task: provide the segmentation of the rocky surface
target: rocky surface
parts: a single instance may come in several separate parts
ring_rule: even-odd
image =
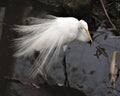
[[[99,27],[97,31],[100,31],[93,34],[95,35],[92,37],[96,37],[93,44],[91,45],[87,43],[79,42],[73,42],[69,45],[69,49],[67,49],[66,56],[66,60],[68,79],[71,87],[76,89],[81,90],[87,94],[89,96],[105,96],[107,93],[107,96],[113,96],[114,92],[110,87],[109,84],[109,73],[111,58],[113,52],[116,51],[120,51],[120,49],[119,36],[113,36],[111,32],[107,30],[103,27]],[[65,75],[64,74],[64,69],[62,63],[62,59],[59,59],[61,60],[56,63],[52,64],[52,66],[50,66],[50,70],[47,73],[52,79],[55,85],[56,84],[64,86]],[[30,60],[17,59],[17,63],[15,73],[15,77],[16,75],[18,79],[30,81],[28,78],[30,77],[28,77],[25,79],[26,70],[31,66]],[[98,44],[103,48],[104,48],[108,56],[109,57],[105,57],[105,56],[101,54],[101,55],[97,57],[96,51],[96,47]],[[34,82],[33,80],[32,82],[43,83],[40,78],[36,78]],[[119,84],[120,80],[120,79],[118,79],[117,88],[116,90],[120,90]],[[98,34],[101,34],[102,32],[103,34],[97,37]],[[107,37],[106,39],[106,35],[107,33]],[[62,58],[62,54],[61,57],[59,58]],[[119,94],[119,92],[116,93]]]

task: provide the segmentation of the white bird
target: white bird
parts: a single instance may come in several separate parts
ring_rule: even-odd
[[[15,40],[15,43],[18,51],[15,54],[16,57],[21,56],[25,57],[30,56],[35,52],[33,51],[40,51],[40,54],[35,61],[31,68],[29,72],[30,72],[30,76],[34,78],[38,73],[39,73],[44,76],[44,67],[47,66],[51,66],[47,62],[48,57],[50,57],[50,53],[53,52],[51,57],[51,61],[52,60],[56,59],[57,61],[60,51],[60,49],[68,45],[71,41],[76,40],[82,41],[85,42],[91,41],[92,43],[92,39],[88,30],[88,25],[84,20],[80,20],[80,21],[75,18],[71,17],[55,17],[52,19],[35,19],[34,23],[36,23],[37,24],[22,26],[18,26],[14,29],[19,32],[23,36]]]

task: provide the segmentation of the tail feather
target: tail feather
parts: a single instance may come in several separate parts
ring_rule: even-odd
[[[45,39],[44,34],[45,34],[44,32],[49,29],[54,21],[55,20],[48,22],[47,23],[32,25],[25,26],[21,26],[17,25],[14,29],[16,31],[22,34],[22,37],[15,39],[14,41],[17,51],[14,56],[22,56],[27,57],[25,56],[30,56],[36,48],[34,48],[38,46],[37,45],[43,44],[40,46],[44,45]]]
[[[51,44],[51,47],[48,49],[44,49],[44,51],[40,53],[40,54],[37,58],[30,70],[27,72],[30,77],[33,78],[39,73],[46,79],[46,72],[48,72],[51,66],[51,64],[54,60],[54,62],[57,61],[59,56],[60,50],[62,46],[62,40],[60,40],[57,45],[56,47],[56,43],[58,42],[54,42],[52,46]],[[50,61],[48,61],[48,59],[49,57],[50,59]],[[50,57],[51,53],[53,55]]]
[[[13,30],[15,30],[22,33],[23,35],[23,36],[15,40],[15,44],[17,48],[18,51],[15,54],[15,56],[22,56],[26,57],[29,56],[34,53],[35,49],[36,51],[40,51],[40,55],[37,58],[34,63],[28,71],[29,72],[27,72],[30,77],[33,78],[39,73],[44,77],[45,75],[45,67],[47,68],[46,71],[48,71],[51,65],[48,61],[49,56],[50,58],[50,62],[54,60],[56,61],[58,59],[61,47],[62,47],[64,40],[66,37],[67,36],[62,33],[58,31],[60,30],[56,29],[56,19],[53,19],[48,22],[46,22],[39,24],[24,26],[18,26]],[[52,56],[50,55],[52,52]]]
[[[46,21],[46,19],[44,19],[42,20],[45,22],[43,22],[39,24],[24,26],[15,26],[17,27],[13,29],[17,31],[18,32],[20,32],[23,36],[17,39],[15,39],[15,44],[17,48],[17,52],[15,54],[16,57],[21,56],[25,57],[30,56],[34,53],[35,50],[40,52],[39,56],[38,56],[33,64],[29,70],[28,69],[27,75],[28,75],[32,78],[34,78],[39,72],[43,77],[45,76],[45,72],[48,72],[50,67],[52,63],[57,61],[58,60],[61,47],[64,47],[61,45],[65,44],[66,39],[67,35],[68,34],[64,34],[59,30],[63,30],[56,26],[56,19],[52,19],[52,20],[47,19],[49,21]]]
[[[46,15],[45,18],[41,18],[31,17],[27,18],[28,23],[31,24],[41,24],[52,21],[53,20],[57,18],[57,17],[50,15]]]

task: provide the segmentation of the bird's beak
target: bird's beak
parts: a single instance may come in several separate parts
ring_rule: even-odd
[[[85,31],[86,31],[91,42],[92,44],[93,41],[91,37],[90,33],[86,28]]]

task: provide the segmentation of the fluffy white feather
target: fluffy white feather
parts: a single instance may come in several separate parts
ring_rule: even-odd
[[[55,59],[56,60],[58,59],[59,53],[61,48],[65,45],[66,45],[72,41],[76,39],[82,41],[86,42],[92,39],[90,38],[92,37],[88,36],[90,34],[87,34],[86,30],[88,30],[88,26],[86,22],[84,20],[80,20],[80,21],[74,18],[70,17],[65,18],[61,17],[54,17],[56,18],[48,19],[36,19],[36,23],[38,22],[39,24],[30,25],[22,26],[18,26],[14,29],[18,32],[19,32],[24,35],[23,36],[15,40],[16,44],[16,46],[18,50],[15,54],[15,56],[22,56],[26,57],[29,56],[34,53],[35,49],[36,51],[40,51],[40,55],[37,58],[33,65],[29,71],[29,73],[31,77],[35,77],[39,71],[42,74],[40,75],[44,75],[44,67],[48,64],[47,60],[52,51],[53,53],[51,60]]]

